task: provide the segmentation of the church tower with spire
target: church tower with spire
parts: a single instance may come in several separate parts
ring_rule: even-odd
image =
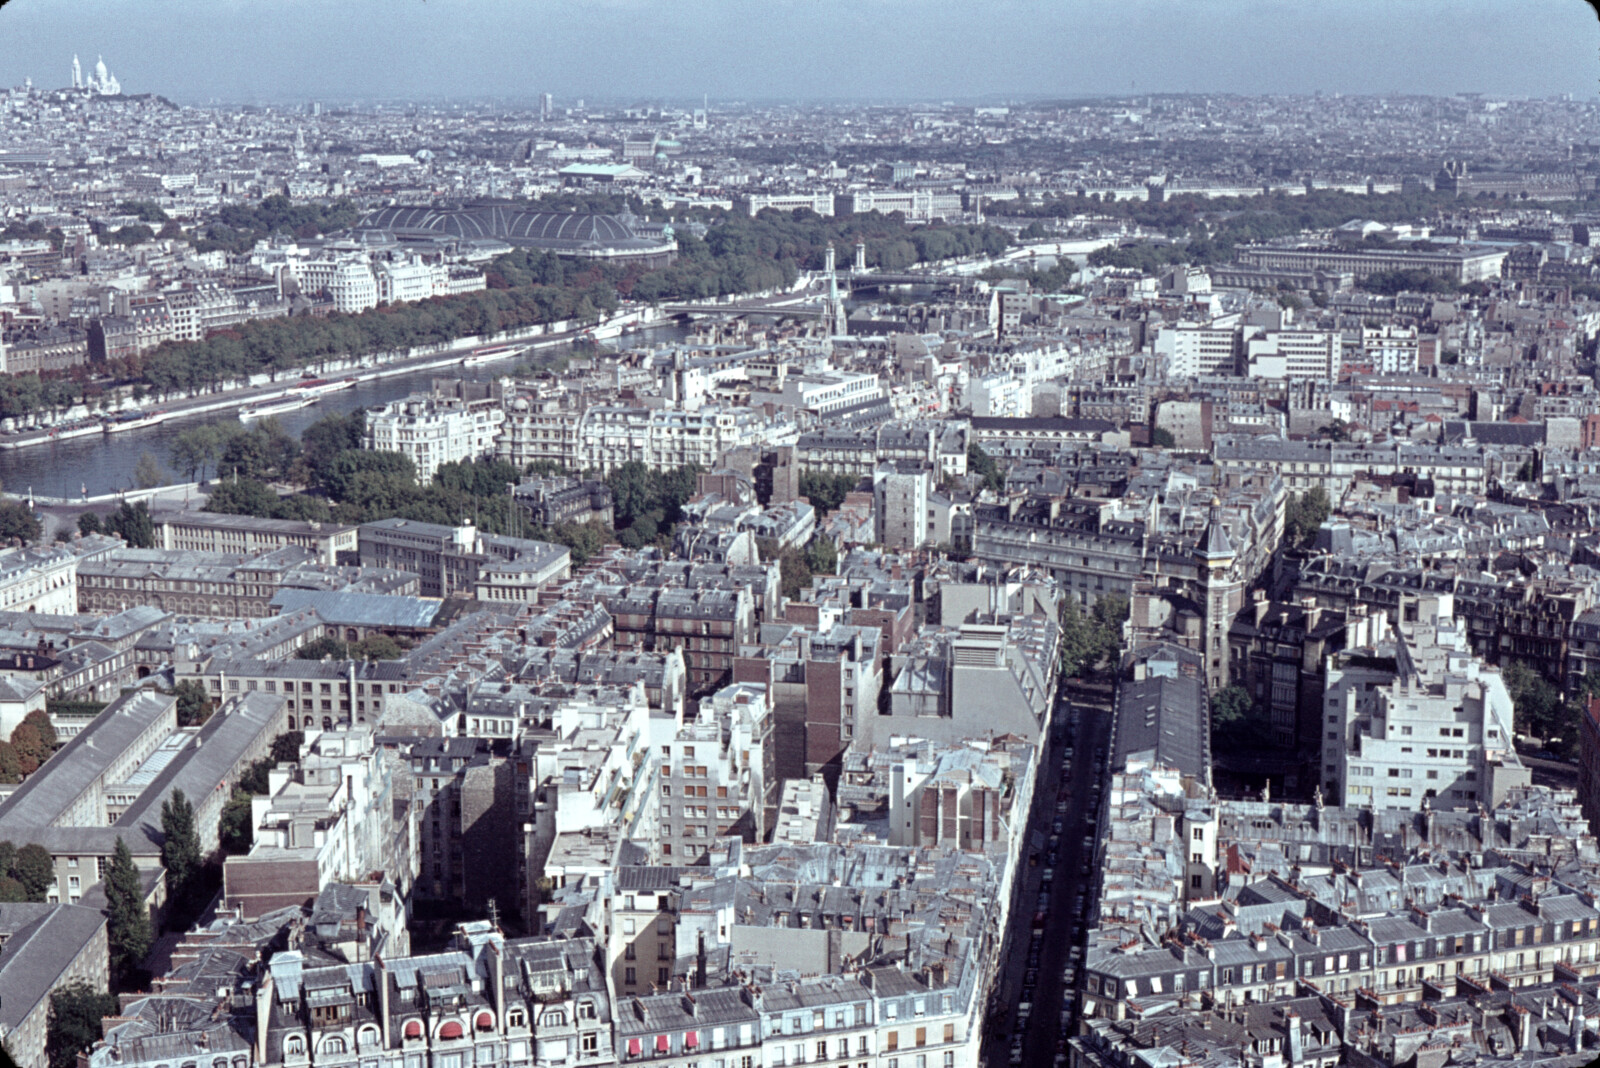
[[[828,289],[823,311],[823,327],[829,337],[844,337],[848,332],[847,320],[844,303],[839,291],[835,248],[831,242],[826,246],[825,259],[825,272]]]
[[[1197,564],[1203,589],[1205,606],[1204,651],[1208,689],[1213,696],[1230,683],[1229,631],[1242,601],[1242,588],[1234,569],[1237,556],[1225,529],[1220,499],[1213,498],[1206,527],[1199,547]]]

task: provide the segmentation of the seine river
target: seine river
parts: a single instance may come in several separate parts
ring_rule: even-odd
[[[181,482],[186,473],[173,470],[169,462],[172,442],[181,432],[225,417],[215,412],[168,420],[154,427],[111,435],[101,434],[14,450],[0,450],[0,487],[10,494],[33,492],[41,496],[75,498],[85,490],[92,496],[133,488],[135,468],[142,453],[149,452],[162,463],[171,482]],[[381,405],[417,392],[427,392],[435,377],[459,377],[474,381],[487,381],[510,372],[518,361],[509,360],[468,369],[446,367],[413,372],[361,382],[355,388],[325,395],[317,404],[276,417],[289,433],[297,436],[313,423],[331,413],[342,413]],[[628,338],[629,345],[662,344],[684,338],[682,327],[662,326]]]

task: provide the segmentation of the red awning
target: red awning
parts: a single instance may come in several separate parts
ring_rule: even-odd
[[[659,1052],[668,1052],[670,1048],[669,1036],[663,1034],[657,1036],[656,1043],[656,1050]]]
[[[642,1051],[641,1039],[637,1038],[629,1038],[627,1046],[627,1052],[629,1056],[639,1056]]]
[[[696,1031],[690,1031],[685,1033],[685,1047],[691,1049],[698,1047],[698,1036]]]

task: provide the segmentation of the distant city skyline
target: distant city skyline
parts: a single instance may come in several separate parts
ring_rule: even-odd
[[[490,3],[485,0],[171,0],[155,5],[92,0],[13,0],[0,9],[0,85],[68,86],[74,53],[89,67],[102,54],[128,93],[157,93],[186,103],[526,98],[553,92],[559,101],[689,99],[919,100],[1171,93],[1332,93],[1596,97],[1600,22],[1586,0],[1409,0],[1404,4],[1366,0],[1311,4],[1282,0],[715,0]]]

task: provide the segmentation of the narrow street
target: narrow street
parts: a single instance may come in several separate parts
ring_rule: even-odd
[[[1002,968],[996,979],[982,1057],[985,1066],[1065,1064],[1065,1039],[1072,1035],[1078,1001],[1072,993],[1081,974],[1082,921],[1092,877],[1093,840],[1104,768],[1099,759],[1109,736],[1111,709],[1110,679],[1080,686],[1064,680],[1045,745],[1027,829],[1026,869],[1019,874]]]

